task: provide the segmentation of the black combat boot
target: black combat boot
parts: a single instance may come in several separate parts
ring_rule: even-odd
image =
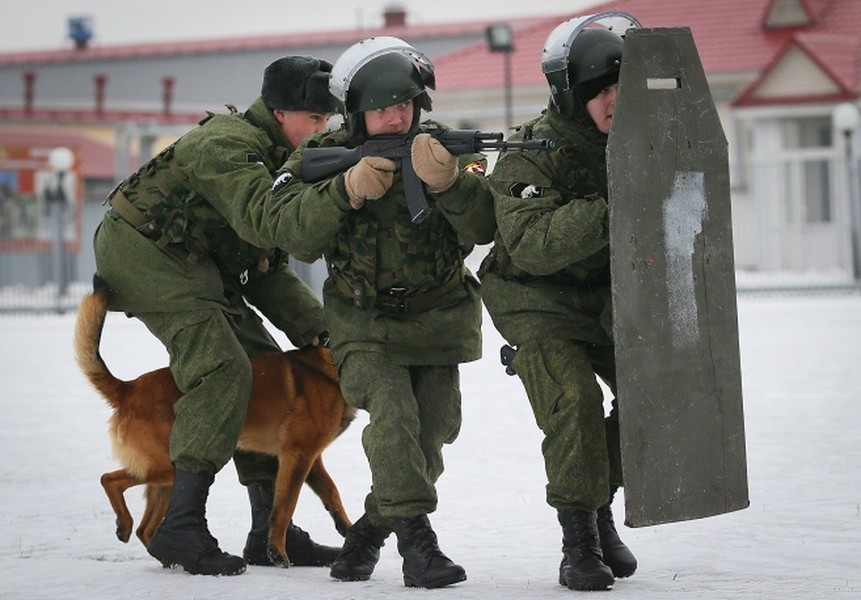
[[[610,567],[615,577],[620,578],[630,577],[637,569],[637,560],[633,554],[620,538],[616,529],[611,508],[616,489],[612,489],[609,502],[597,510],[597,525],[604,563]]]
[[[243,557],[248,564],[260,566],[274,566],[275,564],[270,557],[268,547],[270,507],[259,485],[252,484],[247,486],[252,516],[252,523],[243,552]],[[331,565],[339,553],[341,548],[317,544],[310,538],[309,534],[291,522],[288,526],[286,537],[286,546],[291,565],[298,566],[315,566],[319,567]]]
[[[559,571],[559,583],[573,590],[590,591],[610,590],[615,582],[612,570],[603,561],[598,533],[596,512],[590,512],[578,510],[560,510],[557,515],[563,531],[563,557]]]
[[[288,526],[286,537],[286,545],[291,564],[295,566],[323,567],[332,565],[340,553],[342,548],[322,545],[313,541],[308,533],[291,522]]]
[[[209,489],[214,480],[214,473],[190,473],[177,470],[170,500],[165,517],[153,537],[147,549],[150,555],[158,559],[166,568],[178,565],[191,574],[218,575],[237,575],[246,571],[246,562],[241,558],[221,551],[216,540],[209,532],[205,516],[205,510]]]
[[[270,511],[263,497],[262,491],[259,486],[252,484],[247,486],[247,490],[250,502],[252,519],[251,528],[247,536],[245,546],[243,550],[243,557],[249,565],[266,566],[275,565],[268,555],[268,536]]]
[[[439,550],[436,533],[432,529],[426,514],[420,516],[392,519],[392,526],[398,538],[398,550],[403,559],[403,568],[404,582],[407,587],[439,588],[466,580],[466,574],[464,568],[454,563]]]
[[[367,515],[364,515],[348,529],[343,547],[331,567],[330,573],[331,577],[343,581],[364,581],[369,579],[380,556],[380,549],[391,532],[389,529],[372,524]]]

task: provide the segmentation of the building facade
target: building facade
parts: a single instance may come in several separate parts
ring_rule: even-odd
[[[211,111],[221,111],[228,102],[243,110],[259,93],[263,67],[283,54],[313,55],[333,62],[350,44],[369,36],[389,35],[403,38],[426,53],[436,65],[433,118],[453,126],[500,132],[535,115],[547,106],[548,91],[540,66],[541,49],[549,31],[574,14],[508,21],[513,36],[509,51],[493,51],[485,34],[495,20],[412,27],[403,9],[389,9],[382,28],[164,44],[98,47],[79,41],[74,48],[0,55],[0,291],[15,285],[50,286],[60,272],[69,283],[88,282],[93,269],[89,239],[104,210],[103,199],[115,184]],[[861,3],[842,0],[724,0],[720,3],[691,0],[624,0],[597,5],[579,15],[617,9],[635,15],[645,27],[690,27],[729,143],[737,275],[740,287],[800,285],[851,286],[858,282],[858,127],[850,123],[840,130],[833,119],[837,107],[857,109],[861,68]],[[47,157],[57,145],[73,148],[77,161],[64,182],[68,203],[61,235],[67,256],[60,261],[51,199],[57,185]]]

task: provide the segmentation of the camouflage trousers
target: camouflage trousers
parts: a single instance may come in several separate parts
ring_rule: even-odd
[[[372,474],[372,488],[366,499],[365,510],[372,523],[383,524],[390,517],[419,515],[434,512],[438,501],[435,484],[444,470],[442,447],[457,439],[462,421],[458,366],[396,366],[386,354],[377,352],[353,351],[346,356],[340,367],[341,387],[348,403],[369,413],[369,423],[362,432],[362,441]]]
[[[177,468],[188,472],[218,472],[234,455],[236,444],[243,425],[252,383],[252,372],[248,356],[268,347],[268,352],[279,347],[260,324],[261,331],[252,323],[258,318],[250,312],[237,315],[212,309],[188,313],[148,313],[135,315],[169,350],[171,371],[183,395],[174,407],[175,419],[170,438],[170,457]],[[258,480],[271,481],[277,469],[277,459],[254,453],[236,452],[236,467],[243,484],[247,485]],[[259,351],[247,352],[246,347]]]
[[[548,483],[546,490],[548,504],[558,509],[594,510],[607,502],[611,485],[618,488],[622,482],[617,408],[615,398],[609,415],[605,417],[603,392],[598,382],[598,376],[615,392],[615,365],[612,346],[599,346],[567,339],[543,338],[528,340],[519,346],[512,365],[523,383],[538,426],[544,434],[542,449]]]
[[[169,354],[171,371],[183,395],[175,407],[175,421],[171,436],[171,458],[177,467],[191,472],[218,471],[233,456],[241,484],[261,483],[270,496],[278,466],[276,457],[233,450],[244,422],[252,376],[248,356],[281,349],[258,316],[237,293],[229,293],[222,274],[211,261],[188,262],[184,255],[162,250],[110,211],[95,235],[94,248],[98,274],[111,286],[111,310],[132,313],[161,341]]]

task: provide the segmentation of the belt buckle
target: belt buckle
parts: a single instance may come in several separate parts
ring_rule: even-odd
[[[397,313],[407,313],[406,300],[404,297],[407,289],[402,287],[392,287],[378,292],[376,304],[377,308],[386,312]]]

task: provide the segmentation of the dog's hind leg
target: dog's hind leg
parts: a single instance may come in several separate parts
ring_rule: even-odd
[[[144,513],[141,518],[139,526],[136,531],[136,535],[145,547],[148,547],[151,539],[166,514],[172,489],[172,485],[161,485],[149,484],[145,490],[146,505]]]
[[[312,465],[307,477],[306,482],[322,501],[324,506],[333,518],[336,529],[340,535],[345,536],[348,529],[352,524],[345,510],[337,487],[324,465],[322,455],[318,455]]]
[[[133,519],[128,509],[124,496],[124,492],[131,487],[145,483],[139,479],[133,476],[124,469],[106,473],[101,476],[101,484],[104,489],[116,516],[116,535],[119,540],[125,543],[130,539],[133,523]]]

